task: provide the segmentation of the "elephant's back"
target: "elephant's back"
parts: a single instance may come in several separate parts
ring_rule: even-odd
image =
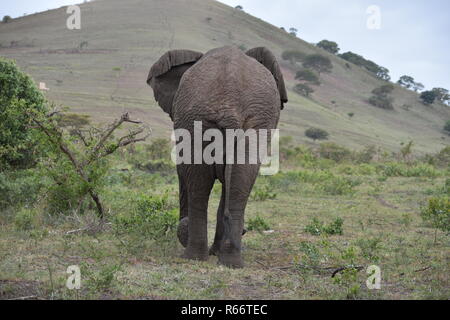
[[[252,128],[270,128],[275,127],[279,116],[279,94],[275,80],[270,72],[264,66],[235,47],[225,47],[212,50],[204,55],[198,62],[185,73],[181,81],[180,86],[174,101],[174,116],[175,127],[182,127],[193,120],[202,121],[211,127],[217,127],[225,129]]]

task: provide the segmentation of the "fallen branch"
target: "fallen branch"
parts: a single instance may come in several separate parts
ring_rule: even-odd
[[[7,299],[8,300],[21,300],[34,299],[39,297],[35,295],[31,296],[27,296],[15,298]]]

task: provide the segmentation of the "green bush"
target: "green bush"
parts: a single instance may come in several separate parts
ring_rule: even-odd
[[[448,120],[444,126],[444,130],[449,134],[450,134],[450,120]]]
[[[4,171],[8,167],[31,167],[42,152],[39,146],[39,139],[42,135],[36,130],[31,128],[31,113],[45,113],[47,109],[45,98],[28,75],[19,70],[14,62],[0,57],[0,171]]]
[[[251,197],[253,201],[261,201],[272,200],[276,198],[277,197],[277,193],[275,193],[271,187],[267,185],[266,185],[262,187],[255,186],[253,189]]]
[[[0,209],[4,209],[8,207],[19,207],[25,205],[30,205],[36,202],[41,192],[49,185],[49,180],[42,176],[42,174],[37,169],[28,169],[24,170],[20,170],[0,172]]]
[[[308,85],[303,83],[299,83],[294,86],[293,91],[305,97],[309,97],[310,94],[314,92],[314,89],[313,89],[309,86]]]
[[[269,225],[262,217],[258,216],[257,217],[249,219],[247,225],[247,230],[252,231],[256,231],[261,232],[265,231],[270,230],[270,226]]]
[[[330,142],[331,143],[323,143],[321,144],[319,149],[319,153],[321,157],[339,162],[350,159],[351,153],[351,151],[345,148],[334,143]]]
[[[309,69],[302,69],[296,73],[295,79],[309,82],[313,84],[319,85],[320,83],[318,75],[316,73]]]
[[[143,235],[150,239],[159,241],[162,240],[166,240],[174,236],[178,224],[179,216],[177,209],[172,209],[172,206],[169,204],[167,195],[161,196],[155,196],[141,195],[134,199],[133,198],[134,208],[126,212],[118,214],[113,218],[113,222],[116,232],[121,233],[138,233]]]
[[[393,162],[388,162],[386,163],[382,163],[376,164],[377,172],[387,177],[427,177],[434,178],[439,176],[440,172],[435,168],[428,164],[422,163],[414,164],[416,165],[409,166],[403,163]]]
[[[379,96],[373,96],[369,98],[368,102],[372,105],[379,108],[388,110],[392,110],[394,109],[393,104],[393,100],[391,97]]]
[[[342,235],[343,233],[343,219],[339,217],[337,217],[333,222],[327,225],[323,225],[325,224],[317,218],[313,218],[310,224],[306,225],[304,230],[308,233],[315,235],[327,234],[328,235]]]
[[[36,213],[35,211],[31,209],[24,208],[17,212],[14,218],[14,224],[17,230],[22,231],[27,231],[33,229],[35,225]]]
[[[329,134],[328,132],[322,129],[313,127],[308,129],[305,132],[305,136],[314,140],[325,140],[328,138]]]

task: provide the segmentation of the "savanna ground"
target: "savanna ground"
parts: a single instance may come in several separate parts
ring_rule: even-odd
[[[176,239],[178,187],[174,169],[168,160],[156,160],[162,156],[168,158],[166,151],[161,156],[161,144],[126,149],[114,157],[101,194],[109,213],[102,228],[98,228],[98,219],[88,200],[57,214],[69,196],[52,197],[52,189],[42,192],[25,208],[6,207],[0,216],[0,299],[319,299],[450,299],[450,240],[448,235],[424,222],[420,214],[430,197],[448,197],[450,185],[448,168],[413,160],[407,161],[369,148],[356,154],[332,145],[323,145],[320,150],[313,151],[304,147],[293,148],[285,138],[282,143],[282,171],[274,176],[259,176],[248,205],[246,215],[247,234],[243,237],[243,254],[246,265],[244,269],[234,270],[219,266],[215,256],[204,262],[181,260],[182,247]],[[220,197],[221,186],[217,184],[213,189],[210,204],[208,232],[211,243],[215,229],[215,213]],[[66,289],[67,267],[78,264],[81,269],[81,290]],[[368,265],[378,265],[381,270],[381,290],[368,290],[366,285]],[[28,196],[34,192],[27,184],[33,185],[37,183],[29,177],[22,182],[22,193],[13,196]]]

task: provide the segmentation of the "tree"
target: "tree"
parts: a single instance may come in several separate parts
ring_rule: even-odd
[[[321,72],[330,73],[333,67],[331,61],[328,57],[323,56],[319,54],[313,54],[306,56],[303,63],[303,67],[312,69],[318,72],[320,76]]]
[[[306,84],[300,83],[296,85],[295,85],[293,89],[294,91],[295,92],[303,96],[308,97],[310,94],[314,92],[314,90],[309,86]]]
[[[114,139],[113,134],[123,123],[142,124],[141,122],[130,119],[129,114],[127,113],[122,114],[120,118],[103,128],[96,128],[92,127],[86,130],[76,129],[69,134],[58,125],[57,117],[60,113],[56,110],[51,113],[46,114],[38,113],[30,113],[34,125],[46,136],[48,145],[52,147],[53,155],[49,157],[48,162],[53,163],[48,167],[63,167],[62,173],[54,170],[48,174],[55,180],[56,184],[63,184],[68,177],[73,178],[74,188],[78,185],[80,190],[76,193],[82,202],[85,196],[89,195],[95,203],[98,215],[103,220],[105,214],[105,210],[99,195],[99,189],[102,177],[106,172],[107,166],[104,159],[118,149],[137,142],[146,140],[151,133],[146,127],[142,125],[135,129],[130,129],[127,134],[119,138]],[[73,141],[73,136],[77,138],[76,142]]]
[[[306,81],[317,85],[320,84],[318,75],[311,70],[309,69],[302,69],[296,73],[295,79],[297,80]]]
[[[408,89],[412,88],[415,84],[414,78],[410,76],[404,75],[402,76],[401,76],[397,82],[400,85]]]
[[[370,97],[368,101],[371,105],[384,109],[391,110],[393,109],[393,98],[388,95],[393,92],[394,86],[390,84],[386,84],[376,88],[372,91],[373,96]]]
[[[418,82],[413,85],[413,89],[415,92],[422,91],[425,87],[422,83]]]
[[[436,97],[437,100],[443,103],[447,103],[450,99],[449,90],[442,88],[434,88],[431,90],[435,93]]]
[[[297,36],[298,30],[297,28],[293,27],[292,27],[289,29],[289,33],[294,36]]]
[[[394,86],[390,84],[386,84],[374,89],[372,92],[374,95],[381,96],[386,96],[391,93],[394,89]]]
[[[360,55],[356,54],[352,52],[346,52],[342,54],[337,55],[340,57],[345,60],[353,63],[364,68],[370,72],[378,78],[382,79],[383,80],[388,81],[390,80],[389,71],[388,69],[381,66],[380,66],[372,61],[366,59]]]
[[[305,132],[305,136],[306,136],[314,140],[314,141],[319,140],[325,140],[328,138],[329,134],[328,132],[322,129],[313,127],[308,129]]]
[[[11,21],[12,19],[9,15],[5,15],[2,20],[3,23],[7,23]]]
[[[238,10],[243,10],[243,6],[239,5],[238,5],[234,8]]]
[[[293,65],[298,62],[300,62],[307,56],[304,53],[297,50],[287,50],[282,53],[282,59],[284,60],[291,61],[289,62]]]
[[[30,128],[31,121],[30,112],[43,113],[47,111],[47,103],[43,95],[37,88],[32,79],[26,74],[19,70],[15,63],[11,60],[0,58],[0,171],[10,166],[17,167],[30,167],[41,153],[38,149],[38,142],[41,136],[37,130]]]
[[[332,41],[324,40],[323,40],[318,43],[317,42],[317,47],[321,48],[333,54],[337,54],[339,52],[340,48],[339,48],[337,43]]]
[[[425,91],[421,93],[420,98],[424,104],[429,105],[430,105],[435,101],[436,97],[436,93],[432,91]]]
[[[380,79],[386,81],[390,81],[391,78],[389,74],[389,70],[387,68],[379,66],[378,69],[377,73],[376,71],[376,76]]]

